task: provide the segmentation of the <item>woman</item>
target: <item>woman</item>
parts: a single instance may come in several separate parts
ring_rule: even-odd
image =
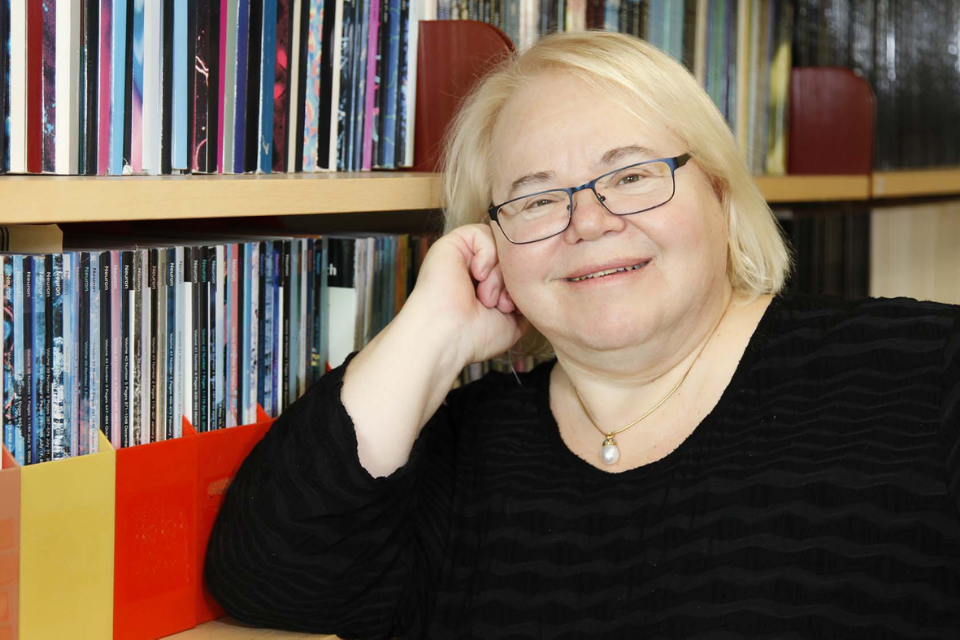
[[[281,416],[236,475],[211,540],[205,577],[227,613],[252,624],[335,633],[349,637],[530,637],[953,636],[960,628],[960,551],[957,329],[955,307],[900,299],[849,302],[779,296],[788,267],[787,249],[720,115],[684,68],[650,46],[626,36],[594,32],[551,36],[485,79],[465,104],[449,141],[445,176],[449,232],[430,249],[409,302],[385,330]],[[447,393],[462,366],[500,354],[522,339],[526,347],[545,339],[557,357],[520,377],[496,374]]]

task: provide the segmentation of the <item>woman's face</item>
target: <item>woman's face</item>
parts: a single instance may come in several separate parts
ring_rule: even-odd
[[[676,192],[668,204],[634,215],[616,216],[606,211],[589,189],[575,193],[573,219],[564,233],[532,244],[515,245],[507,241],[497,223],[492,222],[506,288],[520,311],[560,350],[608,351],[638,345],[703,320],[699,312],[715,304],[727,287],[726,270],[727,235],[722,210],[711,182],[693,159],[675,172]],[[644,125],[615,101],[591,90],[585,83],[567,74],[553,73],[531,80],[509,100],[498,120],[493,137],[492,197],[495,203],[542,190],[577,186],[613,170],[643,160],[678,156],[688,151],[668,130]],[[642,268],[573,282],[572,275],[641,264]],[[651,154],[621,153],[606,163],[602,158],[612,150],[633,146],[647,148]],[[511,186],[519,177],[542,173],[537,179],[511,192]]]

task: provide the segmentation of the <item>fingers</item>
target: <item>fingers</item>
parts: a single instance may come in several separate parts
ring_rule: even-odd
[[[469,266],[472,277],[479,282],[484,281],[498,263],[498,259],[495,242],[490,229],[487,225],[477,224],[465,226],[461,228],[472,255]]]
[[[484,280],[477,285],[477,297],[483,305],[489,308],[496,308],[501,295],[504,291],[503,278],[499,265],[497,263],[486,276]]]

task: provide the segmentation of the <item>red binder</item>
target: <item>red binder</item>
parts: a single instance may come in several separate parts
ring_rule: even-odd
[[[492,25],[472,20],[441,20],[419,22],[417,85],[417,103],[415,129],[414,171],[438,172],[444,134],[462,99],[480,78],[505,56],[514,51],[514,45],[504,33]]]
[[[798,67],[792,69],[790,84],[788,156],[788,175],[867,175],[872,173],[876,114],[876,100],[868,82],[848,69],[835,67]]]

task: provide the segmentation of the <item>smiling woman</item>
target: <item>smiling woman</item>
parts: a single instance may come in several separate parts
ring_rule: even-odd
[[[415,289],[394,322],[281,415],[235,476],[211,538],[205,572],[210,589],[230,615],[253,624],[360,637],[853,637],[957,637],[960,625],[960,320],[957,307],[904,299],[847,301],[792,296],[782,291],[790,260],[778,227],[740,158],[732,136],[707,96],[681,66],[644,42],[618,34],[586,32],[550,36],[483,79],[464,105],[448,138],[445,178],[448,231],[426,255]],[[461,367],[519,347],[556,354],[533,371],[515,376],[496,374],[450,392]]]

